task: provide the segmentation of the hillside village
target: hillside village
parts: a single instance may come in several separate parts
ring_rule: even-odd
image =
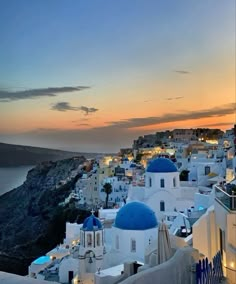
[[[196,270],[195,266],[199,261],[207,258],[212,262],[220,253],[222,261],[222,272],[219,276],[219,282],[226,278],[229,283],[236,283],[236,186],[235,171],[236,167],[235,144],[235,128],[224,132],[217,129],[178,129],[139,137],[129,149],[120,149],[119,154],[88,159],[72,170],[66,178],[57,181],[56,188],[68,184],[72,179],[77,178],[72,189],[64,199],[57,205],[62,207],[72,204],[79,209],[91,211],[90,215],[81,223],[66,223],[66,230],[63,242],[43,256],[39,257],[30,264],[28,277],[35,279],[35,283],[46,283],[50,281],[58,283],[95,283],[100,284],[127,283],[145,283],[152,283],[153,276],[157,279],[155,283],[196,283]],[[164,258],[160,260],[160,251],[161,227],[168,232],[169,250]],[[178,277],[182,278],[177,282],[167,282]]]

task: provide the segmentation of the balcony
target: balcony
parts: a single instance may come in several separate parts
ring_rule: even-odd
[[[215,199],[221,204],[228,210],[230,211],[234,211],[235,214],[236,212],[236,192],[235,185],[229,184],[227,185],[216,185],[215,188]]]

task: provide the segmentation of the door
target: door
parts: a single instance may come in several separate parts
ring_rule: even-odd
[[[72,271],[68,271],[68,279],[69,281],[67,282],[72,283],[72,280],[74,276],[74,272]]]

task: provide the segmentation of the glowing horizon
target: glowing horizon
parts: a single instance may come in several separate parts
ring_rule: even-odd
[[[92,1],[80,2],[74,0],[68,5],[65,1],[45,0],[35,4],[28,0],[19,1],[14,0],[9,3],[0,3],[0,31],[2,35],[2,42],[0,48],[0,111],[1,115],[0,134],[0,141],[53,148],[74,149],[81,151],[110,151],[131,145],[133,140],[139,135],[178,128],[195,128],[199,127],[227,129],[232,128],[235,122],[235,0],[230,0],[223,3],[219,0],[199,1],[192,3],[186,0],[175,1],[169,0],[164,2],[151,0],[147,3],[134,1],[114,1],[102,0],[99,4]]]

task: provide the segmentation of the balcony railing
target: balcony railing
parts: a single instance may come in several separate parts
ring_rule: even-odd
[[[215,189],[215,199],[225,206],[228,210],[235,211],[236,213],[236,191],[231,189],[224,186],[216,186]]]

